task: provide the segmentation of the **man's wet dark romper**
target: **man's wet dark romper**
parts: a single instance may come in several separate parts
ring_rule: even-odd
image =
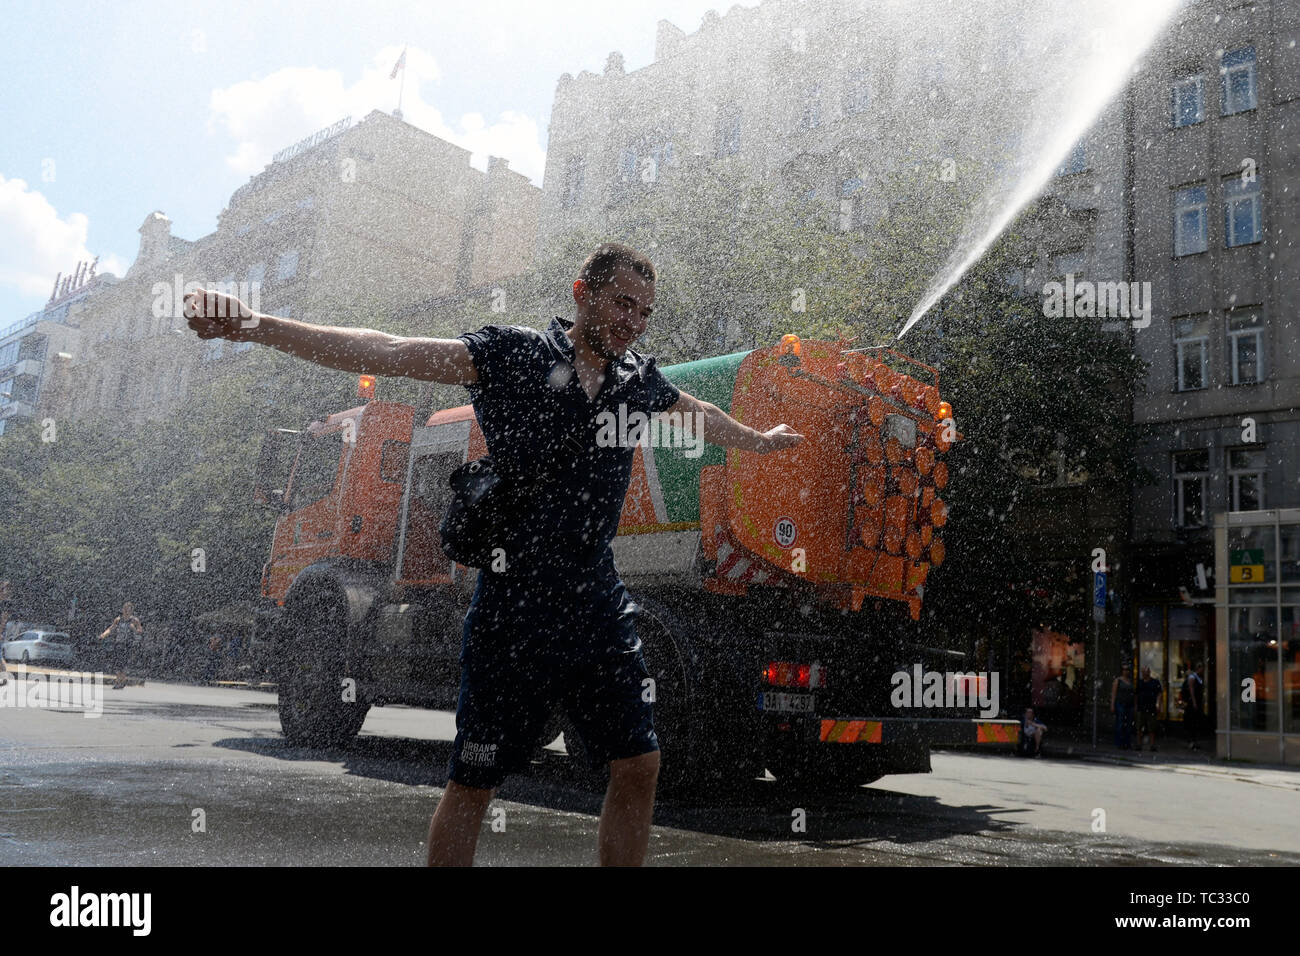
[[[540,485],[519,497],[504,551],[506,571],[481,570],[463,629],[457,731],[448,777],[465,786],[491,789],[525,766],[548,718],[558,703],[578,730],[594,765],[659,749],[644,681],[648,676],[633,622],[638,611],[616,571],[611,550],[631,475],[635,446],[599,447],[595,439],[601,411],[650,414],[673,407],[680,393],[658,370],[655,359],[630,351],[611,363],[596,399],[589,399],[573,369],[574,346],[564,333],[573,323],[557,318],[544,333],[523,327],[489,326],[463,335],[479,377],[468,391],[490,454],[500,471],[542,479]]]

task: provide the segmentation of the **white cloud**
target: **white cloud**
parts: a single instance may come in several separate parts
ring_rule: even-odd
[[[388,112],[396,106],[402,77],[389,78],[402,49],[396,46],[382,48],[356,82],[347,86],[340,71],[310,67],[284,68],[260,79],[243,81],[212,92],[210,130],[231,140],[226,160],[232,169],[250,175],[261,171],[276,152],[350,114],[356,122],[376,108]],[[402,105],[403,119],[420,129],[472,151],[471,166],[486,170],[488,154],[509,159],[511,168],[540,184],[546,160],[538,121],[521,113],[506,110],[491,124],[480,113],[467,113],[452,125],[436,107],[422,98],[423,86],[438,83],[441,73],[432,55],[416,47],[408,47]]]
[[[57,273],[69,274],[79,262],[96,258],[86,245],[89,223],[87,216],[76,212],[63,218],[41,192],[31,189],[22,179],[8,179],[0,173],[0,286],[12,289],[24,297],[49,296]],[[101,256],[96,272],[113,272],[121,276],[126,266],[112,254]]]

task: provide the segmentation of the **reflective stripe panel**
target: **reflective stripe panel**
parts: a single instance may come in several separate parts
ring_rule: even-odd
[[[977,723],[977,743],[1018,743],[1020,728],[1018,724],[988,723]]]
[[[882,743],[883,726],[882,721],[822,719],[820,729],[820,741],[825,742],[852,743]]]

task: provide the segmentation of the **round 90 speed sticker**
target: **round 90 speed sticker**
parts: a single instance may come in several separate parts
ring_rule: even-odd
[[[792,546],[797,536],[797,527],[794,521],[786,515],[777,518],[773,530],[774,539],[779,546],[786,548]]]

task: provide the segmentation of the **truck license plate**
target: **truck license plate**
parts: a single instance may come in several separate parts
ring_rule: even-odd
[[[759,700],[759,709],[766,711],[801,713],[814,713],[814,695],[808,694],[797,694],[781,692],[761,692]]]

